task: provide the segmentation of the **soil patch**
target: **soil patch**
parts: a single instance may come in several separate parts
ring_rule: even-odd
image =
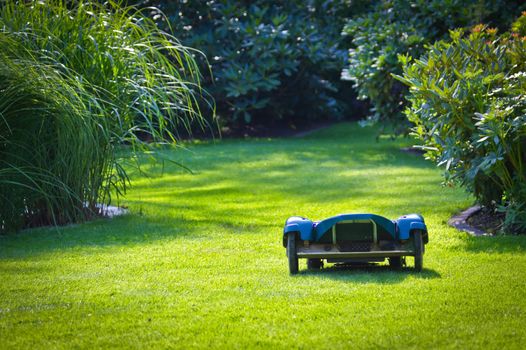
[[[199,130],[194,130],[191,135],[184,132],[178,134],[179,139],[184,140],[207,140],[215,138],[231,139],[232,138],[275,138],[302,137],[316,131],[333,125],[342,121],[318,122],[311,122],[305,121],[297,124],[288,122],[277,122],[267,125],[246,125],[230,127],[222,127],[220,133],[217,128],[213,129]]]
[[[264,137],[270,137],[274,138],[279,137],[302,137],[316,131],[331,126],[337,122],[303,122],[300,124],[278,123],[271,125],[248,125],[234,128],[226,127],[222,128],[221,133],[223,138],[235,138]]]
[[[502,226],[505,217],[504,213],[495,212],[495,210],[483,207],[479,210],[468,217],[467,222],[468,224],[481,230],[491,235],[498,233]]]
[[[470,208],[452,217],[448,222],[449,225],[475,236],[486,235],[494,235],[501,229],[504,218],[504,214],[502,213],[495,212],[495,210],[477,205]]]
[[[420,155],[418,156],[424,155],[426,151],[423,150],[419,148],[411,147],[404,147],[400,149],[402,152],[415,155]]]

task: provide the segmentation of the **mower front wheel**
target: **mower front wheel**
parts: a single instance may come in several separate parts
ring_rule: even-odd
[[[422,233],[421,231],[415,231],[413,235],[414,243],[414,267],[417,272],[418,272],[422,271],[423,265],[423,256],[424,246],[423,242]]]
[[[290,274],[297,274],[298,272],[298,261],[296,245],[296,235],[293,231],[287,235],[287,254]]]

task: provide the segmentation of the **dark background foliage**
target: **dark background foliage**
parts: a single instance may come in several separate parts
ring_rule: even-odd
[[[182,43],[203,52],[209,61],[201,60],[205,87],[215,99],[220,124],[235,128],[251,125],[286,126],[317,121],[338,120],[350,116],[358,117],[363,116],[363,103],[357,102],[350,83],[340,81],[340,75],[346,60],[346,47],[340,33],[347,18],[355,10],[364,8],[361,2],[351,5],[346,1],[298,1],[277,2],[268,0],[248,1],[149,1],[142,4],[157,6],[166,14],[166,19],[156,12],[151,13],[164,28],[171,26]],[[205,74],[209,68],[213,74]]]
[[[327,1],[319,0],[277,2],[269,0],[245,1],[222,0],[200,1],[172,1],[147,0],[139,2],[140,7],[156,6],[167,16],[152,10],[151,15],[163,29],[172,29],[183,44],[203,52],[208,60],[201,59],[205,87],[215,99],[219,124],[233,129],[263,125],[269,127],[307,125],[313,122],[368,118],[369,123],[379,122],[394,129],[398,133],[406,133],[411,125],[402,113],[408,88],[392,78],[392,74],[399,74],[403,71],[396,55],[408,53],[416,57],[424,52],[424,46],[447,36],[450,29],[482,23],[501,28],[508,28],[512,20],[518,16],[523,5],[521,1],[489,0],[414,1],[394,0],[358,1],[342,0]]]

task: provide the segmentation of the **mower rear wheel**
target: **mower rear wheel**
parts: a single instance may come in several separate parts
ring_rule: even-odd
[[[389,257],[388,259],[390,267],[394,268],[395,269],[401,269],[403,264],[403,257],[397,256],[399,257]]]
[[[307,268],[310,270],[318,270],[322,268],[323,266],[323,261],[320,259],[307,259]]]
[[[296,246],[296,234],[294,232],[287,234],[287,254],[290,274],[297,274],[298,272],[298,260]]]

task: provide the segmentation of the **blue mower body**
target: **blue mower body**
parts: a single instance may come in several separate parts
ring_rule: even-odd
[[[418,214],[405,215],[395,220],[391,220],[375,214],[342,214],[319,221],[312,221],[306,218],[294,216],[287,219],[283,233],[283,246],[287,248],[287,255],[289,259],[289,268],[291,273],[297,273],[298,259],[306,257],[308,268],[319,268],[324,265],[322,261],[347,263],[356,262],[380,262],[388,258],[391,265],[399,268],[405,261],[405,256],[413,256],[415,260],[415,269],[422,270],[424,247],[428,242],[428,232],[423,217]]]

